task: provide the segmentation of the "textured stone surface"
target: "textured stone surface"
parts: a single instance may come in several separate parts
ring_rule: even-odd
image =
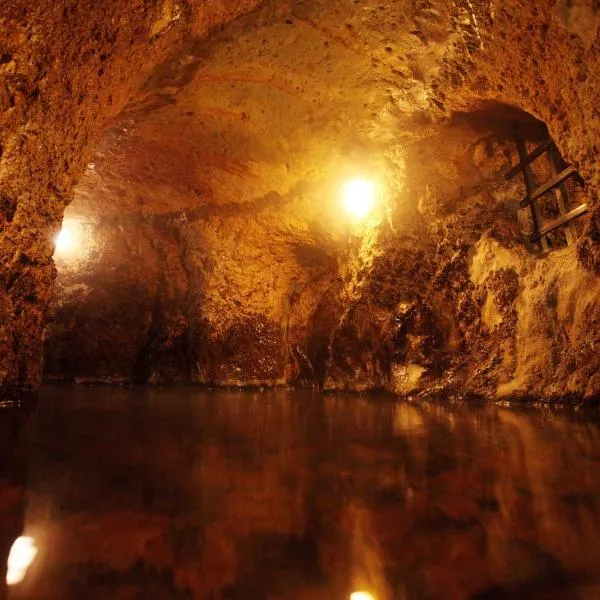
[[[167,381],[182,378],[209,384],[268,385],[287,383],[348,389],[386,388],[401,393],[450,389],[492,396],[595,398],[598,392],[598,277],[600,273],[597,204],[598,176],[599,72],[598,11],[593,2],[495,2],[487,0],[374,3],[292,2],[273,0],[202,40],[208,28],[251,7],[249,2],[226,10],[219,4],[152,4],[121,28],[114,25],[127,9],[119,4],[109,16],[94,8],[79,39],[69,18],[53,8],[58,26],[38,33],[57,58],[81,38],[93,37],[93,21],[107,29],[109,54],[95,45],[89,50],[105,67],[71,54],[62,71],[34,96],[16,97],[22,112],[6,109],[1,178],[4,242],[1,378],[5,386],[34,387],[39,378],[39,343],[53,277],[51,239],[76,180],[75,196],[67,217],[90,224],[90,245],[98,249],[78,265],[62,266],[47,340],[47,372],[52,375],[109,380]],[[532,254],[520,232],[528,229],[527,216],[516,211],[523,187],[503,184],[501,175],[516,158],[510,135],[511,119],[531,120],[531,114],[545,123],[566,159],[578,167],[588,186],[576,198],[590,202],[593,213],[578,224],[578,246],[539,257]],[[376,214],[364,225],[352,225],[340,211],[337,193],[343,179],[360,174],[377,178],[383,191]],[[42,101],[52,105],[36,138],[21,133],[19,150],[10,140],[40,113]],[[526,131],[531,145],[542,135],[533,122]],[[14,38],[13,45],[25,56],[31,42]],[[549,170],[536,164],[540,181]],[[81,2],[73,11],[91,10]],[[544,216],[554,214],[548,200]]]
[[[65,207],[71,198],[72,189],[93,150],[99,132],[116,117],[149,72],[189,35],[202,36],[212,27],[229,20],[253,6],[253,2],[236,2],[234,7],[219,0],[190,4],[117,1],[105,6],[87,1],[65,4],[50,1],[35,2],[7,0],[0,9],[0,227],[0,393],[7,394],[16,390],[33,389],[39,384],[42,364],[41,339],[55,273],[52,259],[54,234],[58,231]]]

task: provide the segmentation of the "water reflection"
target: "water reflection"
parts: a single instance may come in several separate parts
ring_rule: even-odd
[[[14,542],[11,547],[7,561],[6,581],[7,585],[15,585],[22,582],[26,575],[27,571],[34,561],[38,553],[38,549],[34,538],[27,536],[19,536]]]
[[[33,422],[25,532],[35,538],[41,551],[23,582],[10,589],[10,598],[53,599],[126,598],[256,600],[527,598],[600,598],[600,481],[596,474],[600,459],[600,431],[596,423],[546,411],[463,405],[413,404],[381,398],[282,392],[251,393],[205,392],[192,389],[160,390],[52,388],[45,389]],[[23,532],[23,522],[11,530],[10,543]]]
[[[350,596],[350,600],[375,600],[374,596],[368,592],[360,591],[356,591],[358,592],[353,592]]]
[[[18,573],[8,568],[9,556],[13,542],[21,536],[24,525],[25,495],[27,472],[28,418],[31,409],[24,406],[19,407],[6,404],[0,407],[0,583],[0,598],[6,598],[7,592],[7,583],[13,582]]]

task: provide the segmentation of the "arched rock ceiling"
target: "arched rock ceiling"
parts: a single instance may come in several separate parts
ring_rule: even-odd
[[[397,2],[267,1],[261,9],[226,26],[208,40],[189,44],[174,58],[158,68],[125,111],[117,126],[105,134],[77,189],[72,211],[88,214],[167,213],[181,209],[202,210],[209,204],[225,205],[240,204],[277,195],[286,196],[304,185],[322,193],[345,173],[370,171],[397,183],[402,170],[402,140],[412,136],[418,125],[427,127],[438,109],[434,91],[446,64],[477,41],[477,16],[468,10],[469,3],[401,1]]]

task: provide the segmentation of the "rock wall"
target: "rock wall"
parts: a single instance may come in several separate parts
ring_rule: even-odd
[[[401,394],[444,392],[511,398],[594,399],[598,393],[598,361],[593,350],[600,280],[577,264],[577,246],[566,247],[558,234],[551,241],[556,248],[541,257],[526,242],[528,213],[517,209],[525,187],[517,179],[506,183],[504,175],[517,156],[507,112],[502,107],[479,115],[460,115],[404,145],[404,189],[367,223],[351,226],[334,238],[309,224],[310,193],[266,197],[260,203],[163,216],[163,230],[123,223],[110,229],[111,236],[99,243],[105,251],[91,253],[90,263],[59,270],[59,304],[47,341],[47,372],[52,375],[111,380],[165,381],[188,380],[211,385],[294,385],[352,390],[386,389]],[[525,120],[531,147],[547,134],[543,126],[524,114],[508,113]],[[90,231],[90,239],[105,236],[105,224]],[[535,166],[540,178],[550,175],[542,163]],[[577,203],[587,198],[585,189],[576,196]],[[84,198],[70,210],[83,210]]]
[[[599,277],[578,264],[577,246],[566,247],[557,234],[550,252],[541,256],[528,247],[526,236],[531,227],[525,211],[518,211],[518,200],[524,196],[524,184],[505,182],[503,175],[517,160],[515,144],[510,141],[510,123],[499,121],[483,136],[478,119],[462,118],[434,135],[407,147],[407,190],[398,204],[390,230],[380,237],[378,256],[367,273],[360,297],[353,303],[334,336],[327,387],[333,389],[387,389],[403,394],[440,391],[479,395],[491,398],[597,399],[599,362],[594,349],[598,343]],[[588,199],[586,190],[576,192],[576,203]],[[581,236],[585,225],[579,222],[575,226]],[[410,207],[417,207],[418,215],[410,215]]]
[[[168,219],[124,222],[102,221],[92,223],[74,219],[65,221],[78,230],[77,248],[73,255],[59,251],[56,258],[59,271],[51,312],[52,318],[46,332],[45,368],[48,375],[85,381],[119,382],[137,380],[152,382],[186,380],[189,370],[187,363],[188,326],[185,310],[189,286],[181,258],[176,233],[170,228]]]
[[[210,29],[233,18],[257,4],[251,0],[236,2],[234,6],[220,0],[198,3],[119,1],[107,5],[86,1],[64,4],[49,0],[33,3],[23,0],[7,0],[0,10],[0,394],[7,395],[24,390],[34,390],[40,383],[42,361],[41,340],[55,275],[52,259],[54,235],[58,230],[75,182],[79,179],[101,131],[118,115],[133,93],[155,67],[166,59],[188,36],[201,37]]]
[[[55,29],[38,29],[47,53],[79,75],[71,80],[60,70],[48,71],[47,86],[13,98],[15,106],[4,111],[0,184],[4,210],[1,380],[5,390],[36,387],[40,374],[40,340],[54,278],[51,241],[77,178],[72,214],[91,224],[101,249],[76,268],[61,270],[52,326],[46,339],[49,375],[110,380],[166,381],[184,379],[216,385],[305,385],[335,389],[388,389],[400,393],[449,390],[495,397],[597,398],[599,391],[597,352],[600,334],[596,317],[600,266],[598,201],[599,11],[593,2],[498,3],[490,0],[339,4],[272,0],[202,41],[207,29],[250,8],[250,2],[226,10],[219,4],[154,5],[140,10],[136,25],[118,26],[127,9],[118,5],[110,15],[79,2],[72,10],[90,12],[80,39],[71,13],[43,6],[35,17],[13,3],[7,15],[32,32],[46,10]],[[566,159],[577,166],[587,185],[579,195],[592,209],[578,226],[578,245],[538,257],[526,241],[527,219],[515,208],[523,190],[503,182],[502,174],[516,158],[510,136],[511,119],[530,119],[523,111],[545,123]],[[377,178],[384,193],[374,216],[362,225],[350,224],[340,212],[336,196],[340,181],[357,173]],[[9,35],[24,64],[33,42]],[[96,40],[83,61],[76,52],[88,38]],[[20,62],[5,60],[0,68],[16,70]],[[530,144],[540,137],[531,124]]]

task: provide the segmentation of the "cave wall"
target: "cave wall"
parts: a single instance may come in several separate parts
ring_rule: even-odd
[[[189,370],[187,362],[188,324],[185,310],[189,288],[186,272],[182,263],[176,232],[171,227],[168,219],[87,222],[78,218],[66,223],[75,223],[78,229],[76,253],[58,253],[56,259],[59,271],[55,287],[54,298],[50,308],[50,321],[45,334],[45,372],[47,377],[80,381],[116,383],[127,381],[186,381]]]
[[[524,196],[524,185],[518,179],[506,182],[503,175],[518,158],[509,120],[489,120],[462,115],[446,126],[406,147],[406,190],[398,199],[390,227],[380,233],[377,257],[366,271],[359,296],[347,307],[333,338],[326,389],[386,389],[401,394],[448,392],[494,398],[597,399],[600,363],[595,349],[599,340],[600,278],[578,263],[578,246],[568,246],[556,235],[550,252],[541,256],[526,238],[532,227],[526,211],[518,209],[518,200]],[[577,190],[573,206],[583,201],[593,202],[589,187]],[[585,223],[574,225],[585,241]],[[550,178],[543,163],[535,169]],[[529,141],[530,150],[540,142]]]
[[[83,172],[100,132],[120,113],[132,94],[156,66],[189,36],[202,37],[212,28],[256,6],[252,0],[229,3],[216,0],[200,3],[120,1],[103,4],[87,1],[66,4],[49,0],[33,3],[26,0],[7,0],[0,9],[0,392],[7,395],[36,389],[40,382],[42,365],[42,336],[55,275],[52,259],[54,234],[59,230],[64,210],[72,197],[73,186]]]
[[[66,212],[64,227],[76,233],[73,247],[56,255],[58,277],[45,340],[47,378],[110,382],[134,381],[155,383],[184,380],[211,385],[278,385],[299,377],[314,385],[314,376],[300,345],[314,333],[310,321],[317,287],[329,286],[337,276],[337,246],[319,221],[322,216],[318,204],[310,208],[305,188],[300,187],[283,196],[273,191],[255,202],[208,203],[185,177],[173,180],[172,173],[182,163],[180,154],[173,152],[169,164],[146,163],[152,151],[139,155],[140,146],[127,140],[136,135],[128,126],[119,126],[109,132],[98,147],[75,193],[75,200]],[[146,170],[140,177],[141,163]]]
[[[289,383],[295,378],[294,352],[305,337],[313,335],[312,328],[307,326],[302,334],[298,329],[311,315],[310,309],[317,309],[309,304],[298,310],[296,305],[303,291],[323,278],[329,280],[337,275],[337,262],[334,249],[316,244],[314,234],[304,228],[291,207],[286,208],[280,197],[275,196],[262,208],[253,207],[250,214],[243,210],[227,217],[219,215],[190,224],[185,230],[187,263],[196,284],[190,307],[192,326],[197,333],[191,340],[193,361],[192,380],[199,383],[222,385],[275,385]],[[317,301],[316,288],[309,295],[309,302]]]
[[[319,384],[309,356],[318,351],[321,383],[327,354],[326,340],[311,342],[318,334],[313,313],[317,312],[321,292],[332,286],[339,276],[335,247],[315,243],[319,234],[307,230],[303,221],[290,214],[282,220],[282,198],[275,194],[258,207],[174,213],[148,217],[132,213],[128,219],[89,217],[90,206],[76,200],[67,213],[65,227],[80,228],[73,249],[57,254],[58,276],[45,339],[45,373],[48,378],[111,383],[135,381],[153,383],[188,381],[210,385],[279,385],[299,379],[310,386]],[[334,322],[329,318],[324,325],[330,331]]]
[[[56,311],[47,334],[47,374],[87,380],[164,382],[186,380],[209,385],[293,385],[351,390],[383,389],[402,394],[441,392],[467,393],[489,397],[594,398],[598,393],[599,363],[592,346],[598,330],[600,280],[577,264],[577,247],[559,247],[541,258],[525,240],[531,224],[517,205],[525,190],[519,179],[506,183],[503,175],[518,158],[512,135],[513,116],[528,120],[522,126],[531,129],[531,149],[546,133],[543,126],[524,114],[497,110],[460,115],[404,144],[404,186],[388,204],[388,212],[355,229],[347,224],[343,235],[326,234],[311,219],[310,207],[323,219],[309,191],[297,191],[284,198],[274,194],[257,203],[220,207],[150,219],[151,225],[95,225],[88,236],[104,249],[89,254],[90,262],[59,270]],[[542,163],[535,168],[539,178],[550,174]],[[81,211],[87,207],[83,197],[70,208]],[[577,201],[587,200],[586,189],[580,191]]]
[[[518,107],[534,115],[545,123],[567,161],[576,165],[589,186],[589,197],[593,208],[592,215],[587,221],[586,233],[579,243],[579,261],[595,274],[600,273],[598,258],[598,209],[597,196],[600,183],[600,176],[597,166],[600,149],[597,134],[600,123],[599,99],[600,79],[598,34],[600,26],[600,9],[594,0],[546,0],[533,3],[510,3],[480,2],[470,3],[476,17],[466,34],[469,39],[464,51],[451,58],[445,68],[451,76],[440,86],[439,111],[458,110],[499,102]]]
[[[406,187],[396,200],[390,221],[382,227],[377,244],[377,255],[364,273],[358,294],[347,309],[334,336],[331,351],[331,363],[326,384],[328,389],[352,389],[358,384],[361,389],[388,389],[401,394],[447,388],[477,393],[494,392],[496,387],[474,382],[485,373],[493,379],[500,375],[496,357],[505,354],[501,344],[514,342],[514,315],[485,326],[483,317],[487,287],[471,280],[470,268],[476,245],[484,234],[496,238],[506,247],[524,246],[519,229],[512,185],[504,182],[503,175],[510,163],[510,121],[487,121],[483,129],[462,117],[406,145]],[[498,276],[490,285],[494,292],[501,293],[504,279]],[[506,354],[514,355],[514,346]],[[494,271],[485,272],[493,279]]]
[[[488,395],[593,397],[598,394],[596,348],[600,340],[596,306],[599,259],[598,169],[599,11],[593,0],[496,3],[491,0],[365,3],[359,7],[320,2],[291,3],[274,0],[201,42],[207,30],[251,8],[251,3],[156,4],[102,9],[78,2],[68,10],[44,4],[35,13],[12,1],[2,22],[8,44],[0,65],[7,90],[1,115],[2,299],[0,378],[4,390],[36,387],[40,377],[40,341],[54,278],[51,243],[76,180],[84,214],[100,217],[98,235],[120,249],[114,256],[135,255],[119,237],[137,239],[141,249],[136,267],[104,254],[88,266],[93,284],[80,274],[61,272],[53,327],[47,340],[49,373],[60,374],[70,355],[87,356],[70,374],[85,377],[167,380],[183,376],[212,385],[297,383],[347,389],[387,388],[401,393],[449,388]],[[513,204],[520,191],[500,186],[500,175],[509,162],[510,146],[455,115],[502,105],[517,107],[544,121],[566,159],[576,165],[587,182],[585,196],[593,211],[583,220],[578,246],[540,258],[528,253]],[[357,156],[377,157],[389,198],[365,231],[349,231],[331,207],[340,164]],[[161,349],[173,346],[178,367],[160,374]],[[135,288],[140,306],[119,311],[120,300]],[[89,315],[92,329],[84,337],[73,314]],[[148,218],[173,215],[166,233]],[[134,316],[141,315],[124,338],[115,332]],[[172,270],[176,292],[160,291]],[[81,285],[100,291],[98,297],[77,295]],[[106,348],[122,340],[119,361]]]

